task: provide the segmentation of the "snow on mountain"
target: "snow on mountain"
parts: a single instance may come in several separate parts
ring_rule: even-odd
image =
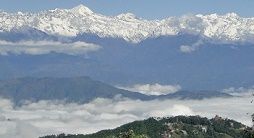
[[[73,37],[83,33],[90,33],[95,34],[101,37],[105,37],[122,38],[127,41],[137,43],[147,38],[171,35],[176,35],[180,33],[186,33],[195,34],[213,40],[224,42],[239,42],[243,41],[254,42],[254,18],[243,18],[234,13],[229,13],[225,15],[219,15],[215,14],[207,15],[191,15],[179,17],[172,17],[161,20],[147,20],[136,17],[135,15],[131,13],[121,14],[117,16],[106,16],[95,13],[91,10],[83,5],[80,5],[71,9],[59,9],[44,11],[37,13],[21,13],[23,12],[14,13],[0,12],[0,32],[8,32],[25,27],[33,28],[44,32],[51,35]]]

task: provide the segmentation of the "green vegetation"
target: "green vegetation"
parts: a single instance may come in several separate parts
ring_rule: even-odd
[[[171,137],[172,138],[254,138],[254,132],[251,128],[233,120],[221,118],[222,117],[217,116],[211,119],[204,118],[199,116],[175,116],[177,117],[157,118],[151,118],[141,121],[136,121],[123,125],[122,126],[112,130],[106,130],[100,131],[96,133],[87,135],[65,135],[65,134],[46,136],[41,138],[167,138]]]

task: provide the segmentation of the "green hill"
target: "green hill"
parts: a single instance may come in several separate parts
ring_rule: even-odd
[[[96,133],[87,135],[67,135],[63,134],[57,135],[53,135],[42,137],[40,138],[254,138],[254,133],[252,129],[240,123],[233,120],[228,119],[224,119],[218,116],[214,118],[210,119],[197,116],[175,116],[177,117],[159,118],[150,118],[145,120],[132,122],[121,126],[115,129],[110,130],[106,130],[100,131]]]

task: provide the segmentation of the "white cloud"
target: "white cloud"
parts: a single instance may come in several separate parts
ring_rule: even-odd
[[[245,96],[249,97],[250,96],[254,96],[254,86],[253,86],[249,88],[240,87],[238,88],[232,87],[225,89],[221,90],[224,92],[235,96]]]
[[[21,121],[19,120],[14,123],[13,123],[6,121],[2,121],[0,125],[1,130],[2,129],[3,134],[1,135],[0,136],[4,138],[37,138],[39,133],[40,133],[38,129],[34,126],[33,126],[29,123],[25,122],[27,121]],[[1,128],[6,128],[4,129]]]
[[[202,40],[198,40],[197,42],[191,45],[181,45],[180,47],[180,51],[184,53],[191,53],[199,49],[199,48],[203,43],[203,41]]]
[[[172,116],[183,115],[194,115],[194,113],[191,108],[185,105],[177,104],[175,104],[170,108],[162,110],[156,110],[156,109],[149,112],[149,116],[160,117],[172,115]]]
[[[147,95],[166,95],[172,93],[174,93],[180,90],[181,88],[181,86],[179,85],[163,85],[156,83],[154,84],[136,84],[132,86],[128,87],[120,87],[120,88],[128,90],[135,92],[137,92]]]
[[[184,53],[190,53],[196,50],[194,47],[187,45],[181,45],[180,47],[180,51]]]
[[[67,104],[62,102],[42,101],[35,103],[29,103],[29,104],[14,108],[12,103],[8,100],[0,99],[0,114],[2,119],[0,119],[0,137],[17,138],[32,138],[49,134],[70,133],[74,134],[79,133],[92,133],[104,129],[114,128],[121,125],[135,120],[139,120],[154,116],[158,117],[180,115],[198,115],[205,116],[210,118],[215,116],[217,114],[223,117],[227,117],[239,121],[251,126],[251,121],[250,116],[245,113],[253,113],[254,111],[253,105],[249,102],[253,97],[238,97],[236,98],[221,98],[198,100],[178,100],[174,99],[166,100],[159,100],[145,101],[125,99],[106,99],[98,98],[86,104],[81,104],[71,103]]]
[[[0,55],[7,55],[11,53],[14,54],[29,54],[34,55],[47,54],[52,52],[61,53],[72,55],[82,54],[100,49],[100,46],[94,44],[82,42],[78,41],[78,42],[69,43],[65,43],[54,41],[28,41],[12,42],[4,41],[0,40]]]

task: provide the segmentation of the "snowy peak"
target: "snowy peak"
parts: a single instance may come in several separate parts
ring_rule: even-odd
[[[83,15],[88,15],[86,14],[90,15],[88,14],[93,14],[93,11],[91,10],[87,7],[81,4],[82,5],[79,5],[69,10],[72,11],[70,12],[77,13]]]
[[[121,38],[129,42],[137,43],[151,37],[156,37],[172,35],[177,35],[181,33],[188,33],[202,36],[202,38],[213,40],[217,42],[254,42],[254,18],[243,18],[234,13],[230,13],[223,15],[214,14],[206,15],[188,15],[180,17],[173,17],[161,20],[144,20],[135,16],[134,14],[130,13],[121,14],[117,16],[106,16],[95,13],[87,7],[82,4],[71,9],[58,9],[40,12],[38,13],[14,13],[0,12],[0,32],[4,33],[13,30],[17,30],[25,26],[51,35],[69,37],[74,37],[80,34],[86,33],[95,34],[101,37],[106,37]]]
[[[121,14],[116,17],[123,20],[130,20],[139,19],[136,17],[137,16],[132,13],[124,13],[126,14]]]

